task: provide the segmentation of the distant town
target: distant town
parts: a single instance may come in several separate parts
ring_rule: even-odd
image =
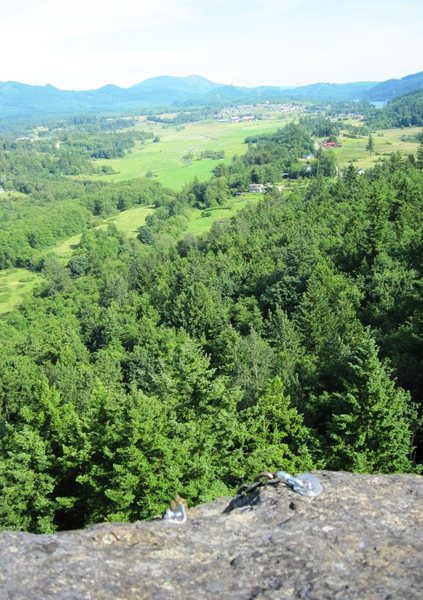
[[[304,107],[296,104],[288,103],[281,104],[277,103],[263,102],[265,103],[253,104],[244,104],[222,109],[217,115],[216,118],[220,121],[225,122],[229,121],[236,122],[249,121],[257,119],[276,118],[287,114],[288,113],[295,113],[304,111]]]

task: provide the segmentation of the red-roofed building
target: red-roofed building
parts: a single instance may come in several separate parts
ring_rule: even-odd
[[[342,147],[340,146],[342,145],[338,143],[338,142],[326,140],[322,142],[322,146],[326,148]]]

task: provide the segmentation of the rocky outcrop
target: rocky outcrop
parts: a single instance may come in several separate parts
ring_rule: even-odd
[[[317,475],[323,486],[323,495],[313,499],[301,497],[283,484],[265,486],[243,497],[225,498],[189,510],[187,523],[179,524],[160,520],[127,524],[102,524],[83,530],[44,536],[5,531],[0,534],[0,599],[122,600],[217,599],[248,600],[263,598],[287,599],[392,600],[421,598],[423,587],[423,479],[418,475],[364,476],[343,473],[321,472]]]

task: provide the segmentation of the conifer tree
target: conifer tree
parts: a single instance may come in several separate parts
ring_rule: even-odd
[[[23,530],[39,533],[53,532],[55,528],[54,521],[55,502],[52,498],[55,481],[50,472],[51,462],[46,442],[42,440],[38,433],[26,425],[21,428],[16,428],[9,425],[2,425],[0,429],[1,434],[0,447],[0,453],[2,457],[0,464],[0,492],[1,496],[0,511],[0,528]]]
[[[265,469],[276,470],[281,469],[294,472],[312,468],[313,463],[309,449],[311,438],[310,431],[305,427],[302,416],[292,404],[290,398],[285,392],[281,379],[277,377],[270,381],[266,389],[259,398],[256,404],[243,411],[242,417],[246,428],[244,448],[246,472],[246,477]]]
[[[389,368],[379,360],[377,346],[369,331],[366,329],[350,364],[350,375],[344,382],[344,391],[334,394],[334,413],[332,422],[329,428],[329,438],[332,444],[329,468],[344,469],[360,472],[406,472],[411,470],[411,440],[410,421],[413,416],[409,394],[401,388],[397,388],[390,374]]]
[[[421,170],[423,170],[423,135],[419,135],[420,142],[417,151],[416,163],[415,163],[417,167]]]
[[[368,151],[370,155],[371,156],[374,151],[374,142],[372,134],[369,134],[368,141],[366,147],[366,151]]]

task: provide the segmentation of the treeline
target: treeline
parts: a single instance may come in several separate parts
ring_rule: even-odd
[[[138,205],[146,205],[158,206],[173,198],[172,194],[158,183],[145,179],[136,179],[131,181],[114,184],[88,184],[78,188],[79,193],[73,200],[39,201],[34,204],[31,197],[27,200],[21,198],[0,204],[0,214],[4,219],[0,226],[0,269],[12,267],[22,267],[38,269],[40,264],[40,251],[53,246],[59,241],[93,226],[96,218],[104,218]]]
[[[207,120],[215,117],[219,111],[220,108],[203,106],[204,107],[194,107],[188,110],[181,110],[174,114],[166,115],[160,114],[156,114],[152,112],[147,115],[147,121],[162,124],[166,126],[173,126],[184,125],[190,123]]]
[[[45,122],[49,125],[49,130],[62,129],[68,130],[71,128],[83,133],[98,133],[103,132],[120,131],[135,126],[137,123],[137,119],[132,116],[108,116],[86,115],[82,114],[67,117],[66,119],[60,120],[55,119],[51,120],[46,119]]]
[[[336,137],[339,133],[341,129],[341,121],[335,121],[329,118],[320,116],[307,116],[305,117],[300,117],[299,124],[307,128],[310,134],[314,137]]]
[[[224,150],[219,150],[215,151],[211,150],[205,150],[200,153],[199,158],[201,160],[208,159],[217,160],[221,160],[225,157],[225,153]]]
[[[40,189],[48,180],[54,184],[60,176],[87,174],[93,174],[96,170],[87,156],[85,156],[71,148],[58,149],[52,142],[41,141],[36,143],[27,140],[17,141],[6,139],[1,140],[0,159],[0,183],[4,189],[28,194]]]
[[[328,105],[322,104],[319,109],[324,112],[328,117],[344,117],[347,115],[364,115],[375,110],[371,103],[365,100],[351,100],[349,101],[333,102]]]
[[[132,130],[130,131],[119,131],[111,133],[106,133],[102,132],[101,135],[91,134],[81,135],[78,131],[76,134],[67,131],[57,137],[59,137],[60,150],[62,151],[62,144],[67,153],[75,151],[80,156],[95,159],[110,159],[123,157],[126,151],[134,147],[137,141],[144,143],[148,140],[154,138],[154,133],[138,130]]]
[[[415,127],[418,126],[423,126],[423,90],[418,90],[394,99],[381,109],[372,112],[366,119],[368,126],[375,128]]]
[[[345,469],[361,472],[403,472],[415,469],[413,445],[421,443],[421,423],[423,356],[423,261],[423,171],[411,161],[395,156],[360,177],[352,166],[339,178],[315,177],[306,187],[282,196],[274,191],[255,208],[246,209],[231,220],[217,224],[204,237],[186,237],[166,246],[126,240],[116,229],[86,231],[67,268],[51,257],[44,265],[46,283],[21,308],[2,321],[0,332],[0,487],[1,491],[0,520],[2,527],[42,531],[81,526],[101,520],[146,518],[163,510],[176,492],[197,503],[235,490],[241,481],[250,481],[257,471],[279,469],[295,471],[313,468]],[[257,141],[252,157],[271,150]],[[277,134],[289,140],[291,131]],[[246,169],[258,166],[247,160]]]

